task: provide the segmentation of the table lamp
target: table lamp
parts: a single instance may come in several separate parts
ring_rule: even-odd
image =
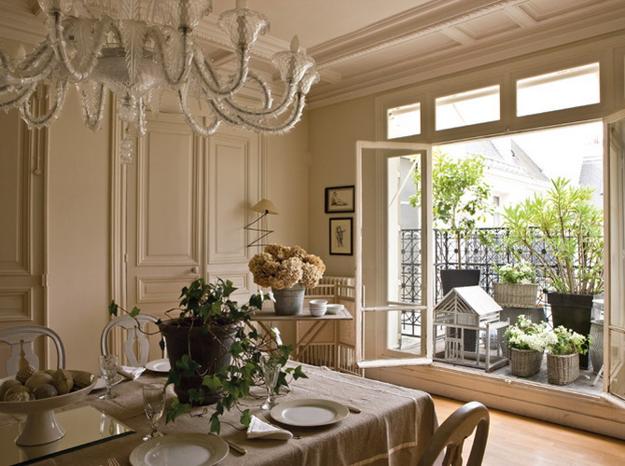
[[[254,226],[263,220],[267,215],[277,215],[278,212],[273,202],[267,199],[262,199],[250,208],[252,210],[260,214],[256,219],[244,226],[244,230],[258,232],[259,234],[258,238],[248,244],[247,248],[256,246],[261,247],[266,245],[262,243],[260,243],[274,231],[263,227],[260,225]]]

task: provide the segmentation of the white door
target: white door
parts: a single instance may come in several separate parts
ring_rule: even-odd
[[[433,297],[432,191],[431,182],[431,146],[426,144],[358,141],[356,145],[356,215],[355,236],[356,274],[356,348],[359,367],[366,369],[402,365],[431,365],[432,347],[429,338],[432,319]],[[420,282],[412,285],[414,291],[410,297],[405,292],[405,285],[402,281],[403,232],[412,226],[420,232],[415,240],[412,266],[419,269]],[[401,347],[404,323],[411,319],[414,338],[408,351]],[[409,205],[412,197],[416,207]]]
[[[180,115],[161,115],[149,120],[149,132],[140,143],[136,159],[127,169],[126,256],[126,278],[127,308],[138,306],[143,312],[164,318],[164,311],[177,306],[182,288],[201,276],[210,282],[218,279],[231,280],[238,289],[236,296],[246,297],[253,289],[253,282],[247,266],[251,252],[247,247],[249,239],[243,228],[253,216],[249,208],[260,199],[260,170],[259,136],[251,132],[227,128],[208,138],[201,138],[193,133]]]
[[[625,289],[623,285],[625,281],[625,111],[607,118],[605,123],[606,179],[607,192],[605,208],[606,224],[605,236],[607,248],[609,252],[606,256],[606,271],[608,279],[606,283],[606,306],[604,330],[604,383],[608,393],[621,399],[625,399]]]
[[[44,257],[44,178],[45,130],[37,130],[29,131],[16,110],[7,113],[0,112],[0,217],[1,221],[0,236],[0,328],[31,324],[45,324],[44,301],[45,270]],[[45,361],[44,345],[38,340],[35,350],[41,364]],[[0,361],[6,361],[8,357],[8,346],[0,344]],[[4,364],[0,363],[0,377],[6,376]],[[52,354],[50,363],[55,364],[56,355]]]

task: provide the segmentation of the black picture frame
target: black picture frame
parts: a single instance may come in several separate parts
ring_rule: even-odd
[[[329,254],[332,255],[353,256],[353,219],[350,217],[335,217],[329,219]],[[343,240],[347,244],[340,246],[337,243],[337,238],[335,235],[340,224],[347,226],[343,231]]]
[[[345,186],[325,187],[325,195],[324,210],[326,214],[339,213],[351,213],[355,212],[355,185],[349,185]],[[337,199],[346,204],[344,205],[333,206],[334,199]]]

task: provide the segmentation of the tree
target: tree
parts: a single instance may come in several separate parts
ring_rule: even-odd
[[[486,215],[492,210],[489,201],[491,191],[490,186],[484,179],[485,164],[484,159],[481,155],[475,155],[462,159],[453,159],[448,155],[439,151],[434,151],[433,170],[433,212],[435,228],[449,231],[455,238],[458,254],[458,268],[461,268],[462,260],[461,244],[463,239],[472,233],[480,221],[485,221]],[[414,208],[420,205],[420,172],[416,170],[413,177],[417,190],[416,194],[410,197],[410,203]]]

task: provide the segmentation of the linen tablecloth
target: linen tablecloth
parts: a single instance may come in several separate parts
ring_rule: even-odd
[[[322,428],[288,428],[300,438],[287,441],[256,439],[248,441],[235,413],[225,414],[221,434],[223,438],[234,441],[247,449],[248,453],[242,456],[232,451],[219,465],[228,466],[323,466],[345,465],[400,466],[415,465],[430,440],[436,425],[436,418],[432,399],[427,393],[332,371],[328,369],[304,365],[308,379],[301,379],[291,384],[291,391],[277,399],[326,398],[360,407],[362,414],[351,414],[340,423]],[[141,441],[141,437],[150,429],[143,410],[141,385],[163,379],[150,375],[145,375],[136,381],[122,383],[113,389],[118,396],[112,400],[98,400],[91,394],[87,403],[116,418],[137,431],[131,435],[57,456],[37,463],[42,465],[67,466],[109,466],[109,459],[114,458],[122,465],[129,465],[129,454]],[[209,415],[204,417],[180,416],[174,423],[162,424],[162,433],[209,432]],[[268,417],[258,408],[263,400],[249,399],[243,403],[264,421]]]

